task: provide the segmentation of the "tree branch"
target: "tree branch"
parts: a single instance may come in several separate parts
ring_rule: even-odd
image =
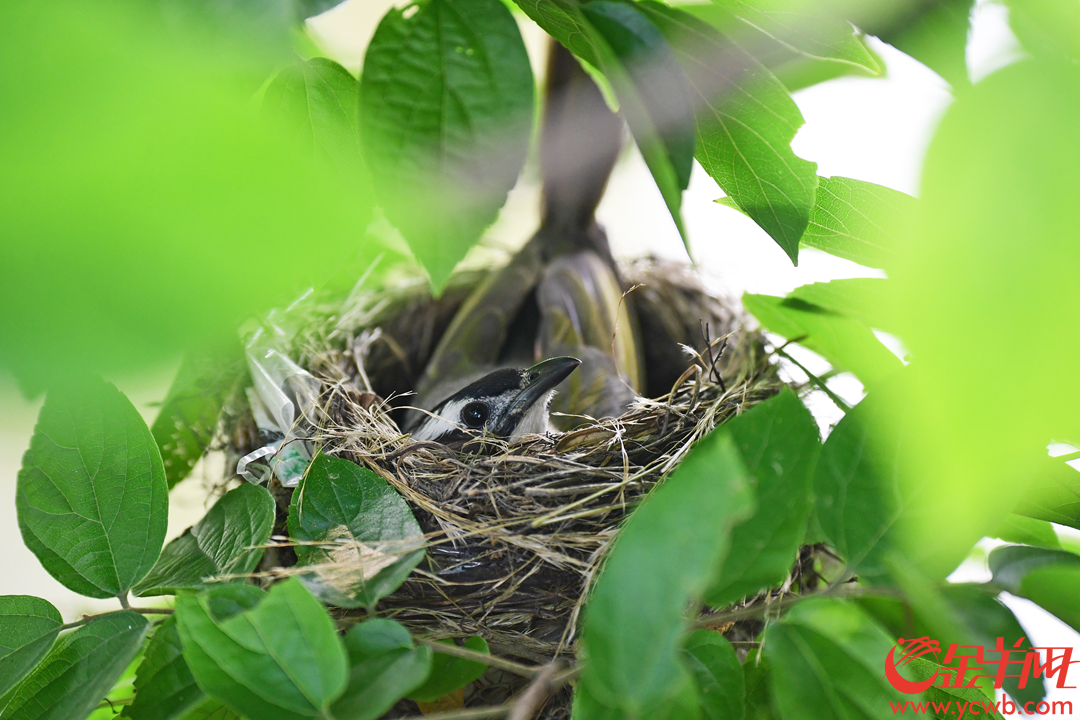
[[[415,638],[418,643],[428,646],[435,652],[477,662],[513,673],[528,678],[534,678],[542,672],[546,666],[529,666],[496,656],[472,650],[455,645],[447,644],[423,638]]]
[[[174,610],[166,608],[135,608],[130,606],[126,609],[111,611],[93,615],[85,615],[79,620],[68,623],[61,626],[61,630],[71,629],[85,625],[97,619],[125,612],[135,612],[146,615],[158,614],[169,615],[173,614]]]

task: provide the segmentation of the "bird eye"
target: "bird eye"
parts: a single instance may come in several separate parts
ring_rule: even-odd
[[[484,402],[472,402],[465,406],[462,411],[462,419],[465,425],[470,428],[477,429],[483,426],[488,419],[489,415],[489,408]]]

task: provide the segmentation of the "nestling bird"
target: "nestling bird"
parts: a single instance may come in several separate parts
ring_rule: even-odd
[[[479,434],[484,433],[503,438],[514,439],[530,434],[544,433],[550,431],[549,406],[556,386],[570,375],[581,363],[576,357],[554,357],[526,369],[507,368],[496,370],[473,382],[438,404],[412,431],[414,440],[438,442],[450,446],[461,445]]]

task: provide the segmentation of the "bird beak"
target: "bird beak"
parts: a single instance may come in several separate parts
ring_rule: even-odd
[[[500,435],[511,436],[514,428],[521,419],[537,401],[544,397],[571,374],[582,362],[576,358],[563,356],[545,360],[525,370],[523,385],[511,402],[495,433]]]

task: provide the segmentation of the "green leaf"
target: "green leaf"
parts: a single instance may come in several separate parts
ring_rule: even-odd
[[[988,562],[995,584],[1011,592],[1016,592],[1027,575],[1038,568],[1057,565],[1068,566],[1080,566],[1080,557],[1071,552],[1016,545],[997,548],[990,553]]]
[[[193,467],[203,455],[213,438],[223,406],[238,390],[247,372],[239,353],[239,348],[234,345],[230,353],[186,354],[151,429],[160,450],[169,489],[188,476]]]
[[[791,52],[810,59],[830,61],[855,66],[879,75],[881,69],[850,23],[830,16],[825,12],[813,15],[813,8],[805,3],[778,2],[767,0],[714,0],[715,4],[741,21],[749,28],[770,38]],[[737,41],[742,37],[740,33],[732,36]]]
[[[636,510],[617,538],[587,603],[582,642],[587,662],[581,679],[591,695],[603,706],[620,709],[632,717],[675,696],[690,678],[679,657],[689,604],[699,601],[728,552],[731,527],[750,516],[754,506],[746,471],[731,435],[720,428],[698,443],[674,473]]]
[[[639,4],[669,40],[694,92],[697,109],[697,130],[696,159],[732,200],[776,241],[797,265],[799,241],[807,227],[817,185],[816,164],[802,160],[793,154],[790,144],[804,119],[784,86],[760,63],[710,26],[688,14],[652,1]]]
[[[594,0],[582,6],[584,16],[603,40],[594,46],[600,48],[600,68],[611,83],[619,100],[622,111],[684,242],[688,241],[681,213],[681,195],[689,183],[695,144],[692,121],[693,111],[687,78],[658,27],[641,10],[644,6],[610,0]]]
[[[890,314],[893,309],[890,293],[893,285],[885,278],[850,278],[809,284],[797,287],[789,294],[788,298],[804,302],[831,312],[843,315],[872,328],[887,329],[892,326]]]
[[[343,0],[293,0],[297,6],[298,14],[303,19],[314,17],[342,4]]]
[[[896,17],[888,18],[887,24],[880,26],[876,24],[860,25],[865,30],[919,61],[934,71],[957,89],[970,86],[966,61],[966,52],[970,23],[969,17],[976,0],[941,0],[937,2],[921,3],[909,3],[907,8]]]
[[[1080,57],[1080,7],[1075,3],[1052,0],[1006,0],[1010,27],[1025,50],[1033,55],[1074,64]]]
[[[377,196],[391,222],[398,227],[429,274],[433,289],[440,290],[453,269],[497,214],[524,163],[533,117],[534,82],[529,60],[517,26],[507,7],[497,0],[429,0],[410,15],[393,8],[385,15],[368,47],[361,82],[361,124],[364,156],[373,178]]]
[[[780,717],[773,707],[773,701],[769,687],[771,683],[767,665],[760,652],[755,651],[750,653],[743,667],[745,691],[745,720],[776,720]]]
[[[123,612],[98,618],[61,639],[41,664],[18,686],[4,712],[4,720],[67,720],[86,717],[95,709],[137,654],[150,628],[150,623],[136,612]]]
[[[82,386],[49,391],[18,476],[16,501],[20,529],[26,544],[50,574],[73,591],[92,597],[103,598],[123,595],[149,571],[159,555],[166,530],[168,495],[164,470],[155,440],[133,404],[109,382],[88,379]]]
[[[988,535],[1007,542],[1060,550],[1062,546],[1058,536],[1052,525],[1048,522],[1034,519],[1014,514],[1010,514],[995,533]]]
[[[756,513],[732,530],[729,550],[715,582],[706,594],[707,603],[715,607],[723,607],[784,580],[796,559],[812,505],[811,496],[813,473],[820,446],[816,422],[794,393],[786,387],[778,396],[752,408],[724,425],[733,438],[751,478],[757,505]]]
[[[1040,460],[1039,466],[1032,472],[1035,478],[1020,500],[1016,512],[1037,519],[1065,525],[1080,529],[1080,472],[1060,459],[1048,457]]]
[[[488,666],[480,662],[460,658],[436,652],[431,663],[430,675],[420,687],[406,694],[410,699],[423,702],[432,702],[480,678],[486,671]],[[486,654],[491,654],[487,643],[481,636],[473,636],[466,639],[464,643],[465,648]],[[440,641],[446,644],[454,644],[454,640],[447,639]]]
[[[676,691],[659,703],[648,708],[639,715],[631,716],[618,709],[606,706],[598,701],[590,694],[588,686],[580,683],[575,688],[572,711],[572,720],[630,720],[637,717],[653,720],[700,720],[702,713],[695,685],[691,677],[686,675]]]
[[[968,705],[970,714],[970,703],[975,703],[976,707],[983,706],[983,710],[977,713],[993,718],[1000,719],[1001,715],[993,709],[994,700],[992,696],[985,693],[977,686],[970,688],[944,688],[932,686],[920,695],[922,702],[939,703],[943,705],[952,701],[958,705]],[[905,666],[910,679],[917,682],[924,681],[932,676],[936,676],[944,667],[924,658],[912,658]],[[950,716],[955,715],[959,712],[955,709],[948,713],[933,713],[933,716],[946,720],[950,720]],[[985,706],[990,706],[988,710]]]
[[[904,450],[904,437],[902,432],[886,437],[876,435],[880,415],[888,413],[885,397],[871,393],[840,420],[823,446],[814,474],[817,520],[828,541],[861,577],[877,577],[889,571],[887,553],[893,543],[896,523],[912,499],[901,494],[898,478],[898,459]]]
[[[783,619],[768,625],[764,639],[764,652],[770,666],[774,699],[784,720],[846,720],[853,717],[883,720],[894,717],[889,702],[901,702],[910,699],[890,686],[884,677],[883,664],[894,641],[856,606],[831,599],[810,599],[799,604]]]
[[[814,204],[809,216],[809,224],[801,239],[802,244],[869,267],[887,268],[896,260],[900,251],[899,231],[917,210],[917,200],[906,194],[877,184],[841,177],[820,178]]]
[[[359,82],[342,66],[326,58],[316,57],[293,65],[282,70],[267,87],[263,99],[263,114],[280,122],[301,149],[312,154],[355,195],[357,202],[371,199],[371,179],[362,157],[359,126]],[[365,225],[372,209],[370,203],[364,209]]]
[[[692,633],[685,646],[684,659],[694,678],[698,691],[698,698],[705,718],[709,720],[742,720],[745,711],[743,669],[732,646],[720,633],[709,630],[700,630]]]
[[[351,667],[348,684],[344,694],[331,706],[332,715],[342,720],[375,720],[387,712],[397,701],[413,692],[425,682],[432,670],[432,650],[426,646],[415,647],[407,630],[395,621],[379,618],[375,618],[359,624],[347,633],[344,640]]]
[[[869,327],[855,320],[794,298],[781,298],[772,296],[745,294],[742,300],[744,307],[756,317],[765,328],[790,340],[798,339],[799,343],[821,355],[838,369],[852,371],[867,387],[879,384],[902,367],[901,361],[878,340]]]
[[[268,720],[293,720],[297,718],[326,718],[330,704],[344,691],[348,677],[347,655],[330,618],[320,604],[294,578],[274,585],[264,599],[254,607],[219,621],[212,605],[213,595],[177,596],[176,614],[185,660],[199,686],[209,695],[221,700],[241,715]]]
[[[1080,596],[1080,568],[1073,566],[1062,566],[1045,566],[1033,570],[1024,577],[1017,591],[1019,595],[1031,600],[1075,629],[1080,630],[1080,608],[1075,600]]]
[[[197,685],[183,657],[182,646],[175,617],[171,616],[158,625],[147,647],[143,659],[136,672],[134,702],[123,709],[122,717],[138,720],[170,720],[183,717],[205,700],[205,695]]]
[[[596,35],[582,11],[579,0],[514,0],[518,7],[531,19],[553,38],[557,40],[575,55],[596,69],[600,68],[600,54],[604,51],[602,39]]]
[[[200,705],[193,709],[181,718],[181,720],[245,720],[218,700],[207,698]]]
[[[214,579],[224,575],[244,575],[254,570],[263,554],[262,545],[270,539],[275,517],[275,503],[269,491],[258,485],[244,483],[223,496],[200,521],[166,546],[158,562],[151,571],[134,589],[135,594],[141,596],[172,594],[184,589],[197,590],[215,585]]]
[[[302,577],[306,585],[323,600],[344,607],[370,607],[399,586],[423,557],[422,532],[407,504],[389,484],[369,470],[342,459],[321,454],[313,460],[300,488],[293,495],[288,521],[290,536],[296,540],[319,545],[301,545],[296,548],[299,564],[313,566],[312,573]],[[333,563],[324,568],[318,567],[322,563]]]
[[[63,623],[61,615],[51,603],[38,597],[16,595],[12,596],[0,596],[0,697],[17,684],[48,653],[59,633]]]

